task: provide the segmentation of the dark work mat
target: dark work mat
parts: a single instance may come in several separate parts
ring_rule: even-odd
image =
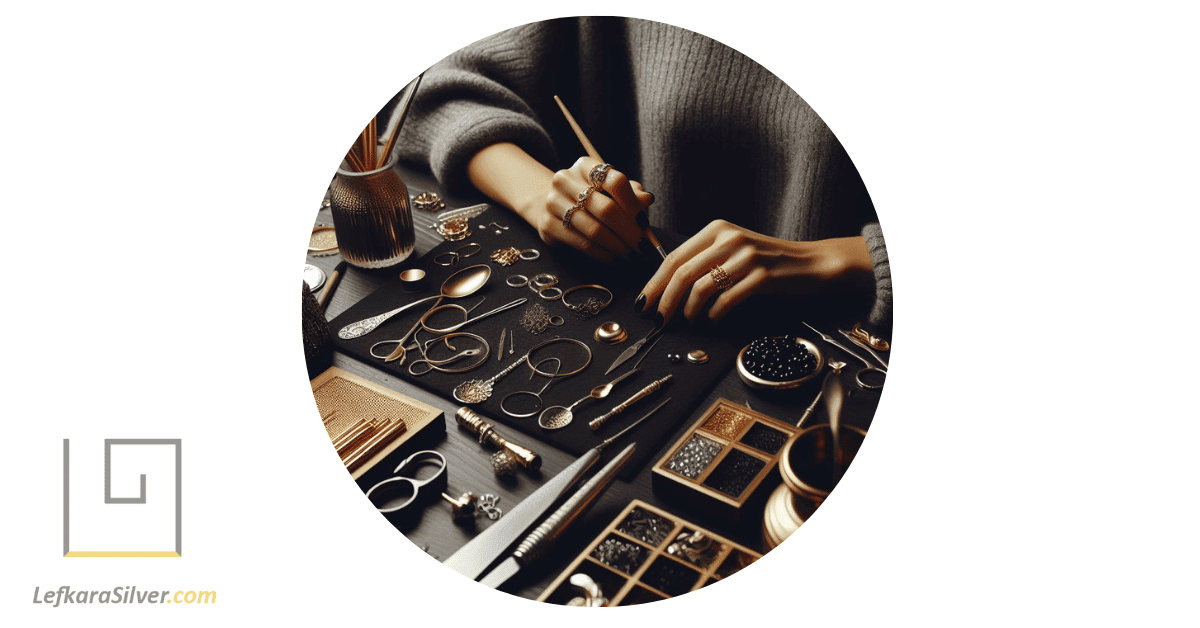
[[[578,456],[641,417],[670,396],[672,401],[604,452],[611,456],[633,441],[639,446],[621,475],[627,480],[635,475],[675,429],[731,367],[744,340],[716,327],[702,331],[672,324],[647,356],[648,343],[638,354],[606,376],[605,372],[623,351],[654,328],[653,309],[648,316],[635,313],[632,304],[658,265],[657,259],[610,265],[598,265],[575,250],[545,245],[531,227],[508,212],[490,210],[471,221],[472,236],[463,241],[442,243],[420,259],[402,266],[426,270],[428,285],[424,291],[406,293],[397,277],[339,315],[330,324],[337,347],[367,363],[453,400],[452,390],[466,379],[486,380],[521,358],[533,346],[557,336],[584,341],[592,352],[591,363],[577,375],[555,379],[542,395],[544,406],[568,405],[627,371],[645,355],[638,372],[622,381],[605,400],[589,399],[574,407],[572,424],[558,430],[545,430],[537,424],[537,416],[520,419],[507,416],[499,405],[510,392],[540,390],[547,382],[523,364],[495,383],[490,399],[470,406],[491,422],[534,434]],[[433,372],[420,376],[410,375],[407,363],[387,363],[370,355],[370,347],[379,341],[397,339],[404,335],[434,303],[430,300],[390,319],[373,331],[356,339],[344,340],[335,336],[346,325],[391,310],[421,298],[438,294],[444,280],[459,269],[478,264],[489,264],[493,273],[485,286],[468,298],[443,300],[468,308],[485,299],[470,315],[478,315],[522,297],[527,303],[466,326],[460,330],[482,336],[492,348],[487,363],[462,375]],[[613,291],[613,301],[597,315],[582,321],[559,301],[544,300],[528,288],[510,288],[504,280],[516,274],[532,277],[541,273],[556,274],[563,291],[580,284],[600,284]],[[653,381],[672,373],[672,379],[661,389],[610,420],[603,428],[594,432],[587,423],[616,406]],[[534,336],[517,323],[524,311],[534,304],[544,305],[551,315],[563,316],[565,323]],[[531,362],[559,356],[564,371],[577,369],[587,355],[572,343],[557,343],[536,352]],[[540,259],[502,266],[489,258],[494,250],[509,247],[539,250]],[[629,329],[629,340],[617,345],[605,345],[592,338],[597,326],[613,320]],[[438,266],[431,261],[437,254],[458,249],[468,243],[479,243],[482,250],[452,267]],[[706,364],[670,363],[667,353],[684,354],[699,348],[711,356]],[[430,325],[444,328],[461,321],[461,313],[440,312]],[[515,336],[514,353],[509,356],[506,337],[503,358],[497,360],[497,344],[504,329]],[[685,240],[683,236],[655,232],[669,248]],[[568,297],[573,304],[582,302],[596,290],[578,291]],[[483,228],[493,221],[510,228],[497,235],[495,227]],[[428,332],[420,332],[423,341],[433,337]],[[409,351],[409,362],[420,355]],[[549,363],[542,370],[554,370]]]

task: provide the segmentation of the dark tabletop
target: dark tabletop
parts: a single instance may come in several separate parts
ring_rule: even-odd
[[[536,597],[630,501],[637,498],[679,515],[753,549],[763,550],[761,512],[743,518],[739,524],[729,525],[703,519],[656,495],[651,488],[651,467],[717,399],[726,398],[793,425],[818,392],[818,384],[809,384],[790,391],[761,391],[744,385],[732,364],[714,365],[727,371],[696,409],[662,442],[632,482],[615,481],[595,506],[539,561],[510,580],[501,590],[532,599]],[[448,459],[448,493],[455,496],[468,491],[478,494],[490,493],[502,497],[499,506],[506,512],[576,458],[533,435],[524,434],[493,420],[502,435],[541,454],[543,462],[540,478],[521,473],[511,480],[500,480],[493,472],[490,457],[492,451],[480,445],[475,436],[457,428],[453,416],[461,404],[428,391],[336,350],[333,365],[440,409],[446,414],[445,436],[433,447]],[[837,304],[780,299],[744,305],[722,325],[744,325],[755,332],[750,337],[781,334],[801,335],[817,343],[829,356],[851,363],[843,377],[849,395],[841,413],[843,422],[868,429],[882,391],[862,390],[853,384],[853,374],[862,364],[827,345],[800,323],[802,319],[829,333],[856,322],[841,313],[862,304]],[[413,522],[391,521],[408,539],[439,561],[443,561],[492,522],[480,515],[474,528],[452,523],[448,504],[441,502],[427,506],[420,520]],[[365,271],[351,266],[328,306],[325,316],[330,320],[396,276],[400,268],[414,267],[417,259],[443,241],[430,226],[435,214],[415,211],[416,250],[407,263],[387,271]],[[411,197],[428,190],[441,194],[448,210],[486,202],[486,198],[445,195],[430,174],[405,169],[401,170]],[[330,273],[341,260],[340,256],[308,256],[307,262]],[[379,466],[393,468],[409,451],[403,447]],[[319,210],[316,224],[333,225],[329,209]],[[827,422],[821,405],[806,425]],[[493,213],[506,210],[491,202]]]

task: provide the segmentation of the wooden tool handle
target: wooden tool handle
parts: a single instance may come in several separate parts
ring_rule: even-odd
[[[605,414],[589,422],[589,427],[594,431],[598,431],[605,423],[616,415],[627,409],[638,401],[658,390],[665,383],[673,376],[669,374],[664,377],[650,384],[640,391]]]

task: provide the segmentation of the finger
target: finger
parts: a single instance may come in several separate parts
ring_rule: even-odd
[[[613,195],[612,187],[608,182],[614,180],[615,170],[609,167],[603,184],[597,188],[606,194],[595,194],[592,201],[597,204],[589,207],[589,211],[602,223],[622,239],[631,251],[638,250],[639,243],[643,236],[642,229],[634,218],[641,210],[641,205],[628,206]],[[602,163],[590,157],[580,157],[571,169],[588,186],[596,185],[591,172]],[[627,197],[637,199],[627,181],[625,186],[628,190]]]
[[[717,247],[708,247],[698,254],[682,263],[673,274],[663,291],[656,308],[665,320],[671,320],[678,308],[689,293],[693,285],[708,273],[715,266],[722,262],[730,253]]]
[[[766,269],[759,267],[751,270],[745,278],[727,290],[720,294],[709,311],[708,315],[710,320],[717,323],[724,319],[730,311],[749,297],[759,291],[767,278],[767,273]]]
[[[577,230],[585,237],[599,244],[614,254],[624,256],[632,252],[632,248],[625,244],[620,237],[588,211],[588,206],[594,202],[597,195],[593,193],[588,195],[582,207],[573,212],[568,228]],[[557,194],[553,202],[557,216],[562,219],[569,209],[577,205],[580,195],[591,186],[577,172],[561,171],[562,177],[557,173],[553,180],[553,188]]]
[[[630,185],[639,201],[643,204],[643,211],[649,208],[649,206],[653,204],[655,198],[653,194],[646,191],[640,182],[634,181],[630,181]]]
[[[642,229],[632,215],[613,200],[599,191],[592,195],[587,207],[588,212],[617,236],[631,251],[638,250],[640,241],[645,237]]]
[[[644,287],[638,300],[640,304],[644,300],[644,306],[638,311],[645,311],[655,304],[666,288],[668,283],[678,270],[681,265],[696,256],[701,254],[712,245],[715,239],[716,231],[711,223],[675,250],[670,253]]]
[[[692,284],[691,291],[684,306],[683,314],[690,321],[694,322],[702,313],[704,307],[720,290],[712,276],[712,266],[708,271]],[[741,280],[752,270],[753,250],[749,248],[741,248],[736,251],[725,261],[719,264],[729,277],[731,282],[731,287]]]
[[[615,200],[627,213],[631,218],[647,206],[636,195],[627,176],[615,168],[610,168],[605,178],[601,183],[601,188]]]
[[[566,229],[561,226],[561,222],[557,222],[543,233],[543,240],[549,244],[564,244],[582,252],[593,259],[606,263],[611,263],[615,258],[613,253],[575,231]]]
[[[613,261],[614,257],[612,253],[598,244],[588,239],[577,231],[564,228],[560,217],[556,216],[553,209],[557,205],[549,204],[549,211],[542,215],[537,226],[539,234],[544,242],[551,245],[561,244],[577,249],[592,258],[606,263]]]

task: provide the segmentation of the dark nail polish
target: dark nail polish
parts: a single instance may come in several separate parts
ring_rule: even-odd
[[[640,313],[644,308],[647,300],[645,294],[640,294],[635,301],[634,306],[636,312]]]
[[[640,212],[636,215],[635,220],[641,229],[645,229],[649,228],[650,224],[649,219],[646,212]]]
[[[653,204],[655,200],[656,196],[651,193],[648,192],[651,198],[651,204]]]
[[[657,255],[654,247],[644,235],[638,243],[638,248],[642,253],[644,255],[648,257],[653,257]]]
[[[665,324],[665,318],[661,312],[656,312],[655,322],[656,328],[663,328]]]

